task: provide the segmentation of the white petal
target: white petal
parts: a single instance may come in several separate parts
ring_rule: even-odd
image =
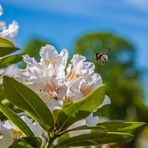
[[[82,130],[80,131],[73,131],[69,133],[70,138],[71,137],[81,135],[86,134],[91,132],[91,130]],[[70,129],[76,128],[81,126],[85,126],[86,125],[86,121],[83,119],[81,120],[80,120],[71,125],[69,128]]]
[[[8,120],[4,121],[3,127],[4,127],[9,130],[12,129],[16,129],[16,127],[13,123]]]
[[[68,57],[69,56],[68,53],[67,49],[62,49],[62,50],[59,55],[62,57],[62,64],[64,67],[64,69],[67,63]]]
[[[82,66],[83,68],[83,62],[87,59],[85,57],[78,54],[75,54],[72,59],[71,62],[72,63],[68,66],[67,71],[67,75],[69,75],[69,74],[73,69],[78,75],[81,71],[81,68],[83,70]]]
[[[99,109],[100,108],[106,105],[111,104],[111,101],[109,97],[107,96],[106,95],[101,105],[99,105]]]
[[[51,70],[52,68],[52,74],[60,78],[64,78],[65,76],[65,67],[67,62],[68,54],[67,50],[65,49],[62,50],[60,54],[59,55],[57,51],[53,46],[49,45],[45,45],[47,46],[42,47],[40,51],[41,61],[40,59],[42,66],[43,64],[45,68],[52,67]]]
[[[27,65],[28,66],[30,67],[39,66],[39,65],[35,59],[36,58],[30,58],[28,54],[24,55],[23,58],[24,61]]]
[[[2,148],[8,148],[14,141],[13,137],[9,134],[7,134],[3,136],[0,140],[0,148],[2,145]]]
[[[3,135],[8,134],[9,133],[9,129],[4,126],[4,123],[0,122],[0,136]]]
[[[35,135],[41,137],[43,135],[44,131],[39,124],[35,122],[30,118],[27,117],[27,116],[23,116],[21,117],[22,119],[33,132]]]
[[[73,65],[77,65],[79,63],[83,63],[86,59],[87,58],[78,54],[74,54],[76,55],[73,55],[73,57],[71,61],[71,62]]]
[[[51,100],[48,105],[48,106],[51,111],[58,110],[62,108],[62,101],[52,100]]]
[[[73,81],[69,84],[67,92],[67,96],[72,100],[76,100],[82,98],[83,96],[83,95],[80,90],[82,83],[83,85],[84,79],[81,77]]]
[[[91,126],[96,126],[96,125],[99,121],[100,120],[98,116],[95,116],[94,118],[93,114],[91,114],[85,119],[86,121],[86,125]]]
[[[42,47],[40,51],[41,61],[41,63],[44,63],[47,59],[47,61],[55,58],[57,55],[58,54],[54,46],[49,45],[45,45],[47,46]]]

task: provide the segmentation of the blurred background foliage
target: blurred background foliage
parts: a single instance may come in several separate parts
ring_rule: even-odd
[[[148,111],[148,107],[144,103],[144,97],[143,86],[141,82],[141,77],[142,73],[136,65],[136,47],[132,43],[125,39],[114,34],[110,33],[96,32],[98,33],[92,33],[86,34],[82,36],[76,41],[75,48],[75,52],[83,55],[87,57],[90,61],[95,62],[96,72],[100,73],[104,81],[108,86],[107,94],[111,100],[111,104],[107,106],[102,110],[100,115],[114,120],[115,119],[130,121],[143,121],[148,123],[148,117],[147,119]],[[135,139],[131,142],[127,144],[119,146],[122,147],[136,147],[141,148],[146,146],[146,144],[142,146],[143,141],[146,139],[148,140],[146,137],[146,129],[142,131],[143,138],[138,138],[140,134],[140,130],[136,135]],[[107,48],[111,48],[109,55],[108,53],[109,60],[106,64],[102,65],[98,62],[94,61],[94,54],[98,52],[106,52]]]
[[[136,120],[140,120],[148,122],[148,117],[147,119],[142,115],[148,113],[148,109],[145,107],[143,102],[144,100],[143,87],[140,81],[141,71],[137,68],[135,63],[136,55],[136,49],[132,43],[131,43],[127,40],[115,35],[111,33],[101,33],[97,32],[99,33],[92,33],[81,36],[76,42],[75,47],[75,53],[78,53],[87,57],[90,61],[95,62],[96,68],[96,72],[100,73],[104,81],[108,86],[108,90],[107,93],[108,95],[111,99],[112,103],[108,107],[107,111],[105,115],[111,119]],[[109,48],[111,48],[111,50],[109,54],[108,53],[109,60],[106,64],[102,65],[98,62],[94,60],[94,54],[98,52],[104,52]],[[143,111],[139,111],[140,108],[143,108]],[[139,113],[142,112],[144,113]]]
[[[104,82],[108,87],[107,94],[110,98],[112,103],[104,108],[101,112],[99,112],[100,116],[105,117],[110,119],[114,119],[130,121],[143,121],[148,123],[148,108],[144,102],[144,97],[143,86],[140,79],[142,74],[141,70],[138,69],[135,62],[136,58],[136,48],[131,42],[126,39],[116,35],[112,33],[102,32],[96,32],[85,34],[79,37],[74,44],[74,53],[78,53],[87,57],[88,60],[95,63],[96,68],[96,72],[100,73]],[[38,55],[40,48],[48,43],[57,46],[52,43],[47,41],[36,38],[34,38],[28,42],[22,52],[23,54],[27,53],[39,60],[39,55]],[[147,136],[147,126],[142,132],[138,131],[136,136],[134,140],[130,143],[126,145],[122,145],[119,147],[128,147],[145,148],[145,144],[143,147],[142,142],[145,137],[148,141]],[[112,50],[108,54],[109,59],[107,63],[103,65],[96,61],[95,61],[94,57],[95,53],[100,52],[105,52],[109,48]],[[20,67],[25,67],[21,62]],[[140,134],[138,133],[142,133],[141,134],[140,138],[138,138]]]

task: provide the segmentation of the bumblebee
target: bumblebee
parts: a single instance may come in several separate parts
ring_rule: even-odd
[[[95,56],[95,60],[100,62],[102,64],[106,63],[108,61],[108,57],[107,53],[112,49],[108,48],[110,49],[107,49],[104,53],[98,52],[93,56]]]

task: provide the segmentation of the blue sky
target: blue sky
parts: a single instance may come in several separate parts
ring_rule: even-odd
[[[147,71],[148,65],[147,58],[148,60],[148,0],[1,0],[1,3],[4,8],[4,15],[1,17],[9,23],[13,19],[17,20],[20,26],[19,33],[17,37],[17,42],[19,46],[23,47],[26,41],[30,38],[34,36],[40,36],[45,39],[55,42],[58,48],[67,48],[72,51],[73,47],[74,40],[80,35],[87,32],[102,31],[109,31],[113,32],[130,40],[136,45],[138,51],[137,58],[137,65],[141,68]],[[148,85],[148,80],[147,78],[148,72],[146,72],[144,76],[146,85]]]

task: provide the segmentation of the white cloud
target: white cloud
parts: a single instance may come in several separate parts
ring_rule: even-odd
[[[38,0],[36,3],[36,0],[27,0],[23,1],[17,0],[12,0],[14,1],[9,1],[5,2],[6,5],[10,4],[16,6],[27,9],[36,10],[40,12],[44,11],[47,12],[53,12],[62,14],[62,13],[75,15],[90,18],[97,20],[104,20],[108,22],[114,23],[118,23],[122,25],[126,25],[142,27],[147,27],[148,23],[148,19],[146,19],[146,17],[139,15],[138,16],[136,15],[140,13],[134,8],[140,7],[140,12],[142,7],[145,3],[145,7],[147,6],[148,2],[148,0],[112,0],[114,1],[110,2],[107,0],[102,1],[100,0]],[[138,7],[138,3],[140,3],[141,7],[139,5]],[[134,13],[130,13],[133,12],[134,10]],[[129,9],[133,8],[132,9],[132,10]]]
[[[99,0],[68,0],[37,0],[39,1],[33,0],[28,0],[22,1],[18,0],[15,0],[11,1],[7,1],[3,3],[8,4],[9,4],[25,8],[37,10],[48,11],[65,12],[69,13],[80,14],[78,13],[82,14],[88,10],[91,9],[97,5],[99,6],[102,2]]]

